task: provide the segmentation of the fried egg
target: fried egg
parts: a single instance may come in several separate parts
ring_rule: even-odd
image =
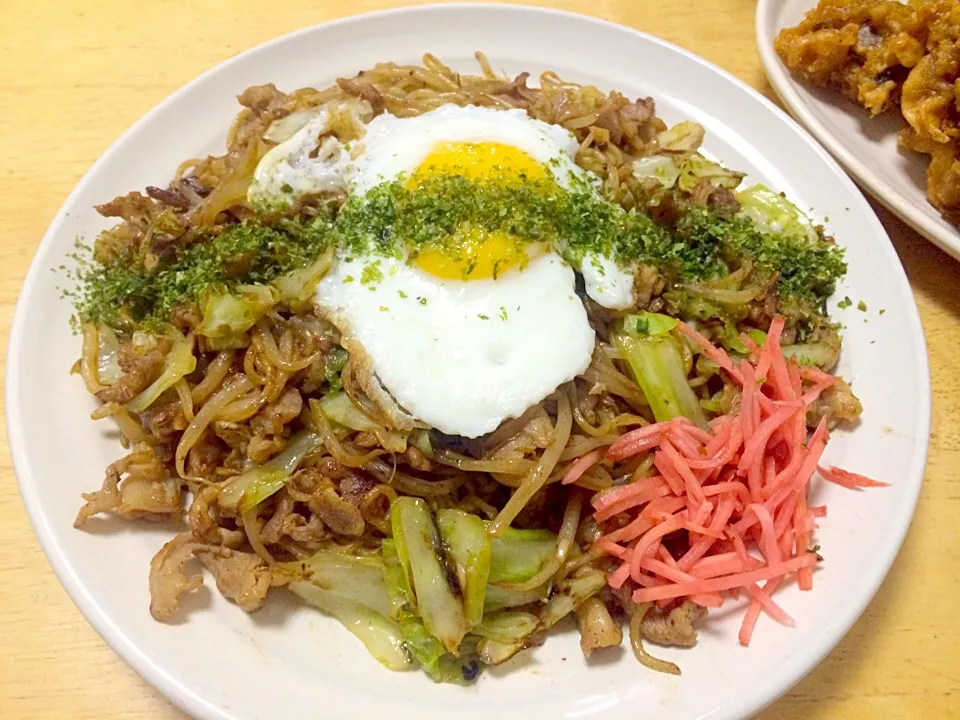
[[[402,249],[397,257],[341,251],[315,293],[317,309],[337,325],[348,343],[363,350],[379,384],[412,417],[443,432],[470,438],[491,432],[505,420],[517,416],[584,371],[590,362],[596,340],[583,303],[575,292],[576,274],[563,256],[563,237],[553,246],[526,242],[507,234],[462,226],[438,248]],[[519,182],[551,178],[562,187],[591,187],[597,180],[574,163],[579,144],[568,130],[530,118],[524,111],[448,105],[409,119],[383,113],[367,124],[362,139],[349,148],[324,133],[325,118],[319,114],[266,156],[255,174],[259,192],[309,193],[311,187],[340,189],[357,198],[384,182],[400,180],[410,189],[432,176],[457,175],[469,179]],[[633,275],[605,256],[587,254],[578,267],[590,298],[608,308],[628,308],[633,302]]]
[[[369,122],[363,142],[364,150],[346,170],[352,192],[361,194],[381,183],[409,173],[420,174],[455,171],[468,177],[489,178],[503,171],[535,179],[551,174],[557,183],[568,189],[575,179],[589,186],[598,180],[574,163],[579,145],[572,133],[564,128],[532,118],[522,109],[500,110],[486,107],[446,105],[433,111],[410,118],[400,118],[384,113]],[[633,305],[633,274],[623,270],[609,259],[597,254],[587,254],[578,268],[582,274],[588,296],[600,305],[612,309],[625,309]]]

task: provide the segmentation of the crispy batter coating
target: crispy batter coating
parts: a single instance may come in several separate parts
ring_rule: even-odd
[[[837,87],[849,98],[876,115],[894,106],[899,100],[900,88],[907,74],[924,56],[928,24],[926,12],[920,12],[921,3],[903,4],[894,0],[822,0],[816,8],[810,11],[798,26],[782,30],[775,42],[775,49],[788,67],[802,75],[811,85]]]
[[[926,138],[921,137],[909,126],[900,132],[898,139],[901,147],[930,155],[930,162],[927,173],[927,197],[930,203],[942,213],[945,219],[954,224],[960,226],[960,139],[949,143],[938,143]]]
[[[949,40],[942,40],[917,65],[909,75],[903,87],[901,109],[904,117],[919,137],[939,143],[949,143],[960,134],[960,107],[958,103],[960,88],[960,43]]]
[[[956,0],[926,0],[922,4],[922,21],[928,24],[928,35],[927,42],[928,50],[945,41],[960,41],[960,3]]]
[[[892,0],[822,0],[797,27],[782,30],[775,42],[775,48],[786,65],[817,87],[835,87],[874,116],[898,105],[909,126],[898,135],[901,147],[929,155],[927,197],[949,222],[960,225],[960,0],[911,0],[907,4]]]

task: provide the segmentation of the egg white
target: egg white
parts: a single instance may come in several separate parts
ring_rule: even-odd
[[[253,207],[287,205],[304,196],[347,189],[346,175],[351,159],[343,144],[331,135],[322,135],[329,130],[330,114],[326,108],[320,108],[314,114],[308,111],[299,117],[305,123],[291,136],[270,149],[257,165],[247,195]]]
[[[388,113],[379,115],[368,124],[363,141],[363,150],[347,171],[353,192],[361,194],[381,183],[414,172],[439,143],[471,143],[492,142],[518,148],[549,170],[560,185],[569,188],[571,176],[587,179],[586,172],[574,162],[578,148],[576,138],[564,128],[534,119],[521,109],[504,110],[475,106],[460,106],[449,104],[415,117],[399,118]]]
[[[589,365],[596,340],[581,300],[575,295],[573,270],[554,253],[533,259],[524,270],[511,269],[496,279],[442,280],[400,260],[391,258],[358,257],[352,260],[338,259],[317,288],[315,303],[348,337],[363,346],[382,385],[409,414],[442,432],[472,438],[492,431],[505,419],[518,416],[566,382],[581,374]],[[375,282],[361,283],[362,270],[375,262],[381,278]]]

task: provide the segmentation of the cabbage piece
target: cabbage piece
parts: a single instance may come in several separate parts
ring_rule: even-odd
[[[456,509],[441,509],[436,512],[437,523],[443,542],[454,565],[463,599],[464,616],[468,626],[472,627],[480,623],[483,617],[485,597],[491,563],[491,540],[483,520],[474,515]]]
[[[708,399],[704,399],[700,401],[701,408],[708,412],[719,414],[723,413],[723,393],[721,391],[716,393]]]
[[[674,187],[681,173],[680,164],[675,157],[664,155],[637,158],[633,163],[632,168],[633,175],[638,179],[652,178],[658,181],[663,187],[668,189]]]
[[[692,192],[700,179],[706,180],[713,186],[732,190],[739,186],[746,173],[729,170],[719,163],[710,160],[697,152],[688,157],[682,162],[676,185],[685,192]]]
[[[384,616],[388,616],[390,612],[389,594],[384,578],[385,562],[377,555],[357,556],[333,550],[321,549],[304,561],[298,561],[282,564],[283,569],[301,574],[304,579],[332,593],[360,603]]]
[[[540,625],[537,616],[525,612],[509,611],[504,611],[486,615],[481,623],[474,628],[472,632],[477,635],[507,644],[518,642],[532,634]]]
[[[105,325],[97,325],[98,340],[97,363],[97,380],[104,385],[115,385],[124,375],[118,361],[119,341],[113,329]]]
[[[459,657],[446,651],[442,643],[428,632],[420,620],[409,615],[402,618],[399,623],[409,653],[432,679],[438,682],[462,684],[469,683],[479,675],[480,667],[476,659],[463,652]]]
[[[460,658],[448,653],[443,644],[427,631],[422,622],[415,614],[416,605],[397,552],[397,543],[391,539],[385,539],[380,547],[383,560],[383,576],[389,606],[388,615],[399,621],[410,653],[430,676],[438,682],[470,682],[479,672],[479,666],[470,658],[471,650],[466,640],[462,641],[459,650]],[[471,538],[473,533],[468,531]]]
[[[478,644],[477,650],[479,660],[486,665],[497,665],[505,662],[513,657],[519,652],[527,647],[526,643],[522,641],[510,643],[506,643],[490,638],[482,638]]]
[[[697,356],[697,357],[694,367],[699,375],[709,378],[718,374],[721,369],[719,364],[702,354]]]
[[[375,659],[388,669],[398,671],[410,669],[412,662],[403,633],[399,624],[361,603],[320,587],[308,581],[297,581],[289,585],[290,590],[312,605],[333,616],[350,632],[360,640]]]
[[[345,392],[336,392],[325,395],[319,402],[321,408],[326,416],[332,421],[344,427],[357,431],[373,431],[379,426],[363,412],[351,399]]]
[[[194,356],[192,343],[177,331],[171,329],[168,334],[173,343],[164,360],[164,365],[160,376],[140,393],[126,404],[126,408],[132,412],[137,413],[143,412],[155,402],[164,392],[172,387],[182,378],[193,372],[196,367],[196,357]]]
[[[491,583],[487,585],[484,609],[484,613],[492,613],[504,609],[523,606],[545,601],[549,590],[549,584],[545,584],[537,588],[526,590],[517,590],[510,588],[505,588]]]
[[[334,248],[331,246],[317,257],[315,261],[308,266],[290,271],[273,280],[272,285],[278,292],[278,300],[292,309],[300,309],[312,301],[317,285],[326,274],[331,266],[334,255]]]
[[[241,333],[227,334],[221,337],[213,338],[207,338],[205,344],[207,350],[214,352],[244,349],[248,347],[250,343],[250,338],[246,332]]]
[[[736,189],[746,174],[728,169],[719,163],[708,159],[701,154],[696,152],[687,156],[658,155],[638,158],[633,162],[632,169],[633,175],[639,179],[651,178],[656,180],[666,189],[677,187],[686,192],[692,192],[700,179],[705,179],[712,185],[719,188]]]
[[[732,353],[742,356],[746,356],[749,351],[747,347],[740,338],[735,324],[731,323],[725,323],[723,334],[720,339],[722,346]],[[698,362],[705,357],[702,354],[698,359]]]
[[[336,392],[342,389],[342,379],[341,374],[349,357],[348,351],[339,345],[332,348],[325,358],[324,375],[329,387],[329,392]]]
[[[809,217],[794,204],[781,195],[774,192],[762,184],[757,184],[736,193],[741,209],[740,214],[750,219],[760,231],[767,233],[808,239],[812,244],[819,241],[818,235]]]
[[[329,420],[336,424],[353,430],[372,432],[376,435],[382,446],[390,452],[401,453],[406,450],[407,441],[404,435],[388,430],[371,419],[356,405],[346,393],[338,392],[326,395],[319,403],[322,410]]]
[[[564,580],[550,598],[540,613],[540,620],[543,628],[549,628],[571,613],[583,602],[599,592],[607,585],[607,574],[600,569],[589,567],[581,571],[574,577]]]
[[[679,123],[666,130],[659,133],[658,138],[661,151],[665,152],[686,153],[691,153],[697,150],[703,141],[705,134],[704,128],[698,123],[687,120]]]
[[[229,293],[206,292],[201,300],[202,322],[197,328],[197,333],[211,339],[232,339],[247,331],[276,305],[279,295],[278,291],[267,285],[240,285]]]
[[[428,632],[439,640],[447,651],[455,653],[468,629],[463,605],[448,571],[448,561],[443,550],[441,536],[429,507],[422,499],[410,497],[400,497],[392,503],[390,512],[393,536],[399,558],[410,586],[416,599],[417,609]]]
[[[666,335],[676,328],[679,323],[677,319],[663,314],[648,312],[639,312],[628,316],[627,322],[632,323],[632,327],[635,334],[639,336],[661,336]]]
[[[383,540],[381,544],[381,555],[383,563],[383,576],[388,602],[388,616],[397,620],[405,613],[416,612],[416,602],[408,582],[398,554],[396,543],[390,538]]]
[[[767,338],[767,334],[761,330],[752,328],[746,331],[746,333],[760,348],[764,347]]]
[[[550,559],[555,556],[557,545],[557,535],[547,530],[506,528],[501,535],[493,539],[491,563],[489,578],[489,583],[514,583],[523,582],[535,576]]]
[[[262,465],[251,469],[233,478],[220,493],[219,506],[232,511],[239,509],[244,512],[254,509],[259,504],[280,490],[305,456],[321,446],[323,440],[316,434],[305,430],[293,435],[284,450]]]
[[[723,334],[720,341],[723,346],[732,352],[745,356],[749,354],[749,350],[740,337],[741,332],[734,323],[726,323]],[[749,329],[744,332],[751,340],[761,348],[763,347],[766,341],[766,333],[756,329]],[[700,355],[698,361],[698,369],[702,363],[707,360],[704,355]],[[712,361],[709,361],[715,369],[719,369],[718,365]]]
[[[429,430],[415,430],[411,435],[410,440],[411,444],[421,452],[428,458],[433,459],[435,455]]]
[[[701,294],[696,293],[689,287],[670,289],[663,294],[664,299],[673,305],[681,309],[682,314],[685,318],[706,321],[714,319],[724,319],[730,316],[729,309],[725,309],[720,304],[708,299]]]
[[[782,354],[788,358],[793,357],[799,365],[814,366],[824,370],[830,370],[836,363],[839,356],[839,350],[837,346],[826,343],[802,343],[782,347]]]
[[[707,421],[696,395],[689,384],[680,349],[676,339],[668,333],[676,324],[676,320],[667,316],[656,317],[655,312],[641,315],[627,315],[614,335],[615,344],[626,359],[658,422],[664,422],[683,415],[702,428],[707,428]]]
[[[376,659],[390,670],[404,670],[412,666],[400,625],[388,617],[389,605],[388,594],[384,579],[384,562],[377,556],[356,556],[331,550],[320,550],[306,560],[284,563],[278,569],[299,578],[289,585],[291,590],[306,601],[334,617],[362,642]]]

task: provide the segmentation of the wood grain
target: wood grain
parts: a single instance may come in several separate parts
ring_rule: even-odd
[[[0,238],[0,333],[5,348],[14,305],[31,257],[61,202],[92,162],[137,118],[188,80],[231,55],[283,33],[340,16],[406,4],[395,0],[356,0],[352,2],[217,0],[186,2],[152,0],[3,0],[0,12],[0,210],[4,231]],[[960,266],[884,211],[878,210],[909,275],[921,313],[930,354],[934,398],[929,464],[919,509],[900,556],[876,598],[849,635],[823,663],[785,697],[761,714],[762,719],[935,718],[960,715],[960,638],[955,617],[960,594],[960,406]],[[0,453],[0,717],[28,720],[149,718],[183,720],[183,715],[129,669],[84,621],[54,577],[32,533],[17,491],[5,442]],[[694,51],[771,96],[754,44],[754,3],[747,0],[527,0],[531,4],[582,12],[642,29]]]

